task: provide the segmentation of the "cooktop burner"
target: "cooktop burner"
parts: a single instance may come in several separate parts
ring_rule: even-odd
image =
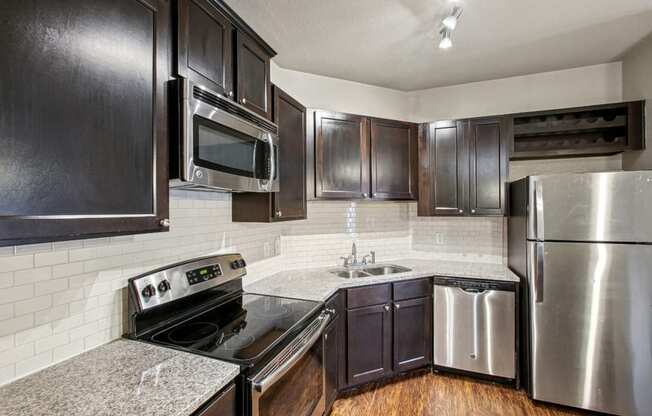
[[[207,310],[161,331],[152,336],[149,340],[157,343],[177,346],[190,351],[245,365],[252,364],[267,353],[272,348],[283,341],[286,334],[292,332],[321,308],[321,303],[317,302],[243,293],[224,303]]]

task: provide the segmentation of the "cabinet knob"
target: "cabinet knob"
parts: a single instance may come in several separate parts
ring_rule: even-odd
[[[390,310],[390,306],[389,305],[385,305],[384,307],[385,311],[389,311]]]
[[[281,210],[277,210],[276,212],[276,216],[278,217],[282,217],[282,212]]]
[[[396,309],[399,309],[400,308],[400,304],[396,303],[395,306]]]
[[[242,98],[241,102],[243,103],[241,104],[246,104],[246,98]]]
[[[362,194],[363,198],[367,198],[368,196],[368,194],[366,193],[364,193]]]
[[[228,94],[228,96],[232,98],[234,95],[233,91],[229,91]]]
[[[463,213],[464,212],[463,209],[459,209],[459,213]]]
[[[476,211],[477,210],[473,209],[472,208],[471,213],[475,213]]]
[[[163,227],[169,227],[170,225],[170,220],[166,218],[159,220],[159,225]]]

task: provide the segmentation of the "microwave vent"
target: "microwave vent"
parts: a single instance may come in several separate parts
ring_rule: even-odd
[[[193,92],[193,97],[206,103],[236,116],[256,126],[274,134],[278,134],[278,129],[276,125],[261,117],[243,108],[229,100],[216,95],[194,85]]]

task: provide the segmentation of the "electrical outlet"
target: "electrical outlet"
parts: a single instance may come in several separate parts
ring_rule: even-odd
[[[445,239],[443,233],[435,233],[435,242],[437,245],[441,245],[445,244]]]

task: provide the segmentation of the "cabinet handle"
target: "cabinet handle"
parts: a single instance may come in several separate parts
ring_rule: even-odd
[[[390,309],[389,305],[385,305],[384,307],[385,311],[389,311]]]
[[[232,98],[234,94],[233,91],[229,91],[228,94],[228,96]]]
[[[241,102],[243,103],[241,104],[246,104],[246,98],[242,98]]]
[[[395,304],[395,308],[398,309],[400,308],[400,304],[396,303]]]
[[[328,334],[324,334],[324,340],[326,341],[328,338]]]

